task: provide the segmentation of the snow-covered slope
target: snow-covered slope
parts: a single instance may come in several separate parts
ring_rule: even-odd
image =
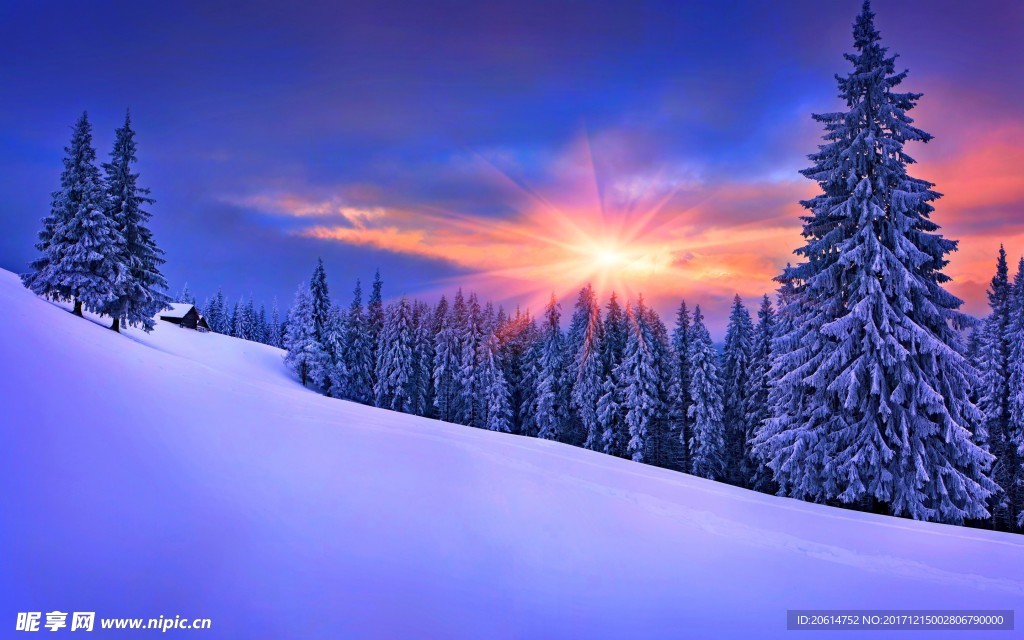
[[[860,514],[762,495],[553,443],[455,426],[327,399],[303,388],[285,373],[278,350],[213,334],[201,334],[163,323],[150,336],[134,330],[120,336],[27,293],[11,273],[0,273],[0,631],[12,634],[16,611],[97,611],[97,616],[210,617],[214,630],[179,632],[192,637],[229,638],[457,637],[478,638],[784,637],[787,608],[1024,608],[1024,537]]]

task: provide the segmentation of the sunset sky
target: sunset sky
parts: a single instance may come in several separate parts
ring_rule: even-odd
[[[814,194],[815,185],[799,175],[821,134],[809,115],[839,108],[833,74],[847,71],[851,25],[861,1],[523,2],[323,3],[321,7],[256,5],[245,10],[216,3],[4,2],[0,7],[0,223],[0,267],[21,272],[34,253],[34,236],[57,182],[72,122],[88,109],[103,159],[128,106],[137,130],[143,184],[153,188],[154,232],[167,253],[166,275],[175,291],[187,281],[201,299],[223,285],[226,294],[287,303],[322,255],[333,294],[347,305],[356,276],[367,282],[380,267],[388,298],[407,293],[430,300],[459,286],[509,306],[538,306],[554,289],[567,313],[584,283],[650,299],[667,318],[680,299],[706,307],[715,338],[721,338],[729,301],[738,291],[752,308],[799,243],[799,199]],[[947,270],[969,313],[984,313],[984,292],[1000,241],[1016,261],[1024,243],[1024,3],[875,0],[882,39],[911,71],[905,88],[926,94],[912,115],[936,140],[908,149],[919,162],[912,174],[935,182],[943,197],[933,218],[961,245]]]

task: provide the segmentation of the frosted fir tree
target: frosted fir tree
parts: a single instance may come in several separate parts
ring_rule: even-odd
[[[1011,288],[1005,249],[1001,244],[997,260],[996,270],[987,293],[991,313],[983,320],[981,328],[981,341],[978,365],[981,381],[978,408],[984,413],[984,420],[976,431],[976,441],[983,447],[989,449],[997,457],[996,468],[1000,467],[998,459],[1002,456],[1010,419],[1009,404],[1010,400],[1009,335],[1011,316]]]
[[[467,331],[467,314],[465,300],[461,289],[458,289],[452,304],[444,316],[436,338],[433,371],[433,378],[436,391],[435,406],[438,412],[438,418],[443,421],[454,422],[459,409],[461,395],[458,385],[458,378],[463,356],[462,351],[463,336]]]
[[[565,427],[567,406],[564,379],[564,350],[563,337],[560,326],[560,306],[552,293],[549,303],[546,305],[538,354],[536,386],[536,421],[537,437],[557,441],[562,435]]]
[[[512,426],[511,431],[521,434],[523,421],[532,392],[534,380],[531,376],[530,368],[531,364],[529,354],[532,344],[537,338],[537,327],[529,313],[517,308],[515,314],[497,326],[498,347],[501,367],[508,387]]]
[[[232,315],[232,325],[231,336],[238,338],[248,340],[249,336],[250,323],[244,298],[243,296],[235,305]]]
[[[772,393],[773,415],[757,444],[758,455],[768,461],[782,492],[817,500],[835,499],[870,507],[873,500],[885,504],[893,514],[955,523],[988,516],[985,503],[995,487],[985,474],[992,458],[971,440],[971,427],[983,417],[969,399],[976,373],[961,354],[956,326],[965,324],[958,300],[942,287],[949,278],[941,272],[957,243],[942,237],[930,217],[937,197],[931,183],[909,176],[906,167],[914,161],[904,150],[905,143],[931,140],[908,116],[921,94],[897,92],[905,77],[881,43],[868,2],[854,24],[854,53],[845,56],[854,69],[837,80],[846,111],[814,116],[825,128],[824,142],[803,175],[819,183],[823,193],[802,203],[810,212],[804,219],[805,245],[796,251],[805,261],[787,270],[779,279],[793,288],[794,328],[781,339],[779,357],[773,371],[778,393]]]
[[[491,431],[510,432],[512,428],[512,414],[510,406],[510,395],[508,385],[501,366],[498,337],[492,332],[483,341],[480,346],[480,357],[478,365],[478,376],[482,397],[482,427]]]
[[[580,291],[572,319],[568,339],[569,352],[567,378],[571,390],[570,395],[572,409],[579,422],[583,432],[582,445],[590,450],[602,450],[602,432],[597,417],[598,401],[603,394],[604,362],[602,356],[603,329],[600,309],[594,289],[589,284]]]
[[[227,315],[225,298],[222,289],[219,288],[217,294],[212,298],[210,303],[205,310],[204,315],[211,330],[218,333],[229,333],[227,326]]]
[[[626,444],[626,455],[636,462],[648,461],[652,428],[658,414],[663,408],[659,399],[659,373],[656,368],[651,331],[643,302],[641,297],[635,312],[629,303],[626,308],[626,319],[629,332],[622,361],[616,369],[615,376],[620,385],[621,405],[628,436]]]
[[[454,415],[454,422],[469,426],[481,427],[483,414],[481,407],[483,392],[478,375],[479,349],[484,336],[484,317],[476,294],[471,292],[466,305],[465,320],[457,337],[461,356],[454,379],[457,397]]]
[[[775,488],[771,478],[771,471],[761,463],[753,454],[753,443],[760,432],[764,423],[770,417],[769,398],[771,383],[770,372],[773,358],[772,343],[775,337],[776,321],[776,313],[769,296],[764,294],[758,313],[758,322],[755,329],[751,360],[746,421],[747,429],[744,455],[746,463],[752,471],[750,487],[756,490],[774,494]]]
[[[236,302],[233,306],[231,311],[227,316],[227,325],[228,329],[226,333],[233,337],[237,337],[238,324],[242,311],[242,307],[240,302]]]
[[[318,339],[323,340],[325,329],[328,325],[331,308],[331,304],[325,268],[322,259],[318,257],[318,261],[310,280],[310,296],[313,313],[314,330]]]
[[[433,393],[432,373],[434,353],[434,317],[432,308],[427,303],[417,300],[412,302],[413,326],[413,370],[411,386],[413,395],[410,412],[420,416],[429,416],[432,409]]]
[[[676,382],[675,393],[671,399],[670,411],[673,417],[678,423],[677,431],[680,445],[680,458],[677,462],[678,468],[685,472],[689,471],[689,457],[688,453],[691,430],[690,422],[688,414],[692,401],[690,394],[690,374],[688,357],[690,338],[691,315],[684,299],[677,310],[676,321],[672,335],[672,344],[675,360],[675,376]]]
[[[351,304],[346,315],[345,336],[345,346],[341,355],[347,377],[344,386],[345,399],[364,404],[372,404],[374,396],[373,389],[373,373],[375,366],[373,339],[370,334],[365,312],[362,303],[361,282],[357,279]]]
[[[1008,296],[1007,305],[1009,312],[1006,335],[1008,376],[1008,419],[1006,424],[1005,441],[993,468],[993,477],[1002,489],[999,507],[993,514],[997,527],[1004,524],[1006,531],[1024,525],[1024,258],[1021,258]]]
[[[384,317],[384,311],[382,293],[383,284],[379,270],[376,270],[366,310],[366,336],[371,352],[371,361],[376,362],[380,345],[379,337],[383,329]],[[371,368],[372,385],[371,389],[375,386],[377,381],[375,369]]]
[[[601,450],[607,454],[625,458],[628,436],[621,396],[622,383],[616,379],[615,372],[622,360],[629,333],[629,325],[616,296],[613,291],[607,305],[604,326],[604,339],[602,343],[602,357],[604,361],[605,374],[602,380],[601,395],[598,400],[597,413],[598,424],[601,431]]]
[[[413,344],[414,332],[412,308],[407,298],[403,296],[398,302],[390,305],[386,313],[380,339],[376,369],[375,406],[405,413],[409,413],[413,402],[413,373],[414,363]]]
[[[84,309],[100,313],[116,298],[122,284],[129,276],[129,265],[124,262],[125,240],[108,210],[100,172],[96,165],[96,154],[92,141],[92,127],[85,112],[74,126],[71,142],[66,148],[60,190],[53,193],[50,213],[44,220],[36,247],[42,255],[30,264],[31,271],[22,277],[24,284],[36,294],[53,299],[74,301],[73,314],[81,316]]]
[[[337,346],[329,343],[327,334],[332,306],[324,263],[320,257],[310,279],[310,294],[313,311],[314,329],[315,334],[325,354],[325,365],[321,368],[323,377],[316,383],[330,396],[331,377],[330,372],[331,368],[330,364],[337,359],[337,354],[333,349]]]
[[[174,302],[195,305],[196,301],[194,294],[190,291],[187,281],[183,286],[182,290],[175,296]]]
[[[693,400],[689,410],[692,432],[689,447],[691,474],[714,480],[724,479],[725,475],[725,430],[723,420],[722,385],[720,378],[717,354],[698,305],[695,309],[691,328],[688,361],[690,373],[690,395]]]
[[[671,340],[666,326],[652,306],[641,305],[648,343],[652,357],[652,365],[657,381],[657,409],[653,420],[648,428],[649,456],[647,462],[664,468],[679,469],[678,461],[682,458],[678,418],[671,413],[671,400],[678,395]]]
[[[995,274],[987,291],[990,313],[981,323],[981,341],[978,365],[981,381],[978,397],[978,405],[985,417],[984,423],[975,432],[975,441],[995,456],[990,476],[999,488],[989,501],[993,520],[997,528],[1008,531],[1015,526],[1018,507],[1016,480],[1019,476],[1019,463],[1013,436],[1013,425],[1016,421],[1012,411],[1013,393],[1011,386],[1014,364],[1011,354],[1016,307],[1014,287],[1010,282],[1005,249],[1000,245]]]
[[[537,409],[538,405],[539,389],[537,382],[540,378],[542,353],[544,344],[543,339],[543,334],[535,318],[530,318],[528,331],[531,338],[523,355],[522,366],[523,376],[520,389],[521,404],[518,418],[519,426],[519,433],[526,436],[537,437],[539,430]]]
[[[626,446],[629,439],[623,408],[623,400],[621,393],[623,386],[616,378],[617,367],[612,371],[607,373],[602,382],[602,394],[598,401],[596,413],[599,427],[601,431],[601,451],[606,454],[621,457],[626,457]]]
[[[349,374],[344,355],[348,340],[347,335],[347,322],[344,310],[337,305],[332,305],[328,315],[328,320],[324,328],[323,342],[325,362],[324,366],[326,371],[325,376],[327,383],[324,388],[325,394],[338,399],[347,399],[350,395],[348,390]]]
[[[282,346],[282,337],[280,315],[278,301],[274,296],[272,303],[270,318],[267,329],[267,345],[279,348]]]
[[[120,247],[123,253],[119,258],[128,268],[118,286],[115,297],[103,309],[103,313],[113,318],[112,330],[119,331],[122,323],[132,327],[140,327],[147,332],[153,330],[155,314],[166,306],[168,299],[165,293],[167,282],[160,270],[164,253],[157,245],[149,225],[151,214],[142,208],[155,202],[150,196],[150,189],[138,186],[138,174],[133,171],[136,158],[135,132],[131,127],[131,115],[126,113],[124,125],[117,129],[110,162],[104,163],[106,216],[113,220],[124,242]],[[186,282],[180,302],[196,305],[196,297],[189,292]]]
[[[307,283],[299,285],[292,308],[289,313],[285,341],[286,356],[284,360],[287,367],[297,375],[304,386],[311,382],[315,383],[322,375],[321,367],[325,359],[320,343],[316,338],[312,302]]]
[[[726,333],[724,350],[722,355],[723,415],[726,443],[725,469],[728,480],[737,486],[750,487],[755,465],[748,454],[748,437],[752,431],[747,420],[754,334],[752,321],[738,294],[734,298]]]

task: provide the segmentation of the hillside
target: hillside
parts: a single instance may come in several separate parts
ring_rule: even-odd
[[[161,323],[150,336],[134,329],[120,336],[29,294],[9,272],[0,272],[0,514],[0,620],[12,626],[18,611],[97,611],[97,616],[210,617],[214,630],[178,634],[211,638],[465,637],[470,638],[784,637],[787,608],[1024,609],[1024,537],[854,513],[755,493],[546,441],[481,431],[327,399],[301,387],[283,368],[279,350],[214,334],[202,334]],[[966,636],[931,632],[929,638]]]

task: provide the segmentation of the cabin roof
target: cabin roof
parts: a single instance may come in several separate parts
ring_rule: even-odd
[[[194,305],[187,303],[170,303],[170,308],[160,312],[158,317],[165,318],[183,319],[194,307]]]

